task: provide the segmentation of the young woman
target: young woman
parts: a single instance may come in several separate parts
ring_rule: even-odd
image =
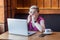
[[[40,32],[44,32],[45,31],[45,27],[44,20],[40,15],[39,17],[39,8],[37,6],[33,5],[34,6],[31,6],[29,10],[29,14],[27,20],[28,18],[28,29],[32,31],[38,31],[39,29]]]

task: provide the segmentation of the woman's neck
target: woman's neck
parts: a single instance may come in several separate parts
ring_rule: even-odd
[[[39,15],[37,15],[36,17],[35,15],[35,19],[34,17],[35,21],[37,20]]]

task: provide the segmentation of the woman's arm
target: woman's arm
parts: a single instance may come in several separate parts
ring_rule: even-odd
[[[42,32],[46,31],[45,30],[45,23],[43,19],[42,21],[41,19],[40,24],[42,27]]]
[[[40,23],[40,25],[37,21],[35,24],[36,28],[42,33],[45,31],[45,27],[44,20],[41,20]]]
[[[42,28],[40,24],[37,22],[36,21],[35,25],[37,29],[41,32],[42,32]]]

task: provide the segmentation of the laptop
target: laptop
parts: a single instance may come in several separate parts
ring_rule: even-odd
[[[28,31],[27,20],[25,19],[16,19],[8,18],[7,20],[8,26],[8,30],[9,34],[10,34],[23,35],[28,36],[36,33],[36,31]]]

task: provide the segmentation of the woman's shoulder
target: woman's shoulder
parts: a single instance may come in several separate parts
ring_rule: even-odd
[[[40,21],[41,20],[43,20],[45,19],[41,16],[39,16]]]

